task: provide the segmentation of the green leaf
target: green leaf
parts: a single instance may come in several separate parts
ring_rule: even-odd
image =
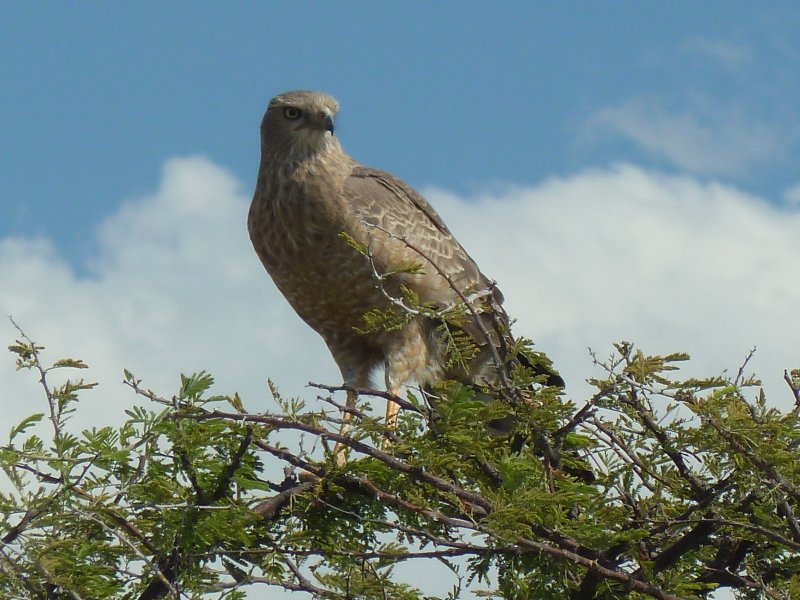
[[[232,396],[227,396],[226,398],[233,408],[239,412],[244,412],[244,407],[241,399],[238,393],[236,393]]]
[[[182,400],[196,401],[212,386],[214,381],[211,375],[203,370],[188,377],[182,374],[181,377],[181,388],[179,396]]]
[[[18,435],[25,432],[29,428],[35,425],[41,421],[45,415],[44,413],[36,413],[27,417],[17,425],[10,430],[9,443]]]
[[[53,364],[52,368],[61,368],[65,367],[72,368],[85,369],[90,368],[84,362],[78,359],[72,359],[68,358],[58,360]]]

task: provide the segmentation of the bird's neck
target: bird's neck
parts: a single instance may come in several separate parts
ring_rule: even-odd
[[[342,148],[337,138],[330,136],[324,142],[313,147],[299,147],[296,143],[290,151],[266,147],[262,147],[262,158],[260,168],[262,174],[270,178],[275,177],[283,181],[295,181],[304,180],[306,175],[316,176],[325,175],[335,178],[340,171],[349,173],[352,168],[354,161]]]
[[[265,163],[284,167],[295,168],[309,161],[325,160],[330,157],[337,157],[345,154],[337,138],[328,133],[309,132],[307,136],[299,136],[290,144],[277,144],[262,140],[261,150],[262,158],[262,167]]]
[[[331,139],[322,147],[313,152],[302,155],[296,152],[292,155],[281,154],[269,151],[262,154],[259,176],[259,186],[275,206],[283,204],[283,200],[291,195],[289,191],[294,190],[298,197],[305,198],[317,197],[324,187],[326,198],[335,196],[334,190],[340,189],[349,174],[357,163],[343,150],[337,139]]]

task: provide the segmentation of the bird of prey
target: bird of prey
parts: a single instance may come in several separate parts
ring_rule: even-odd
[[[473,386],[495,385],[498,380],[498,350],[511,340],[497,326],[507,331],[508,319],[501,306],[504,298],[458,242],[430,204],[412,187],[389,173],[361,165],[344,151],[335,133],[334,118],[340,108],[334,97],[315,91],[289,91],[271,99],[261,125],[261,158],[257,183],[248,218],[249,235],[262,264],[298,315],[322,336],[342,374],[346,388],[369,388],[371,373],[384,367],[387,391],[398,395],[402,386],[414,381],[424,388],[449,378]],[[469,338],[475,350],[466,362],[449,360],[448,353],[454,335]],[[393,327],[369,329],[365,326],[365,315],[401,313]],[[445,326],[434,312],[453,309],[462,306],[462,316]],[[394,425],[399,406],[389,401],[385,420],[389,427]],[[548,384],[564,384],[554,372],[548,371]],[[403,302],[413,296],[415,305],[431,309],[416,311]],[[351,407],[357,398],[351,389],[346,402]]]

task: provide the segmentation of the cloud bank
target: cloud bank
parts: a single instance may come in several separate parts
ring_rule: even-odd
[[[588,121],[587,130],[591,136],[603,135],[617,137],[631,142],[657,158],[663,159],[682,170],[705,175],[744,177],[774,161],[784,161],[794,138],[795,124],[784,115],[759,116],[745,107],[717,101],[702,94],[696,94],[667,105],[659,97],[641,96],[598,110]]]
[[[797,276],[800,254],[796,241],[800,214],[717,183],[704,184],[690,177],[666,176],[623,164],[607,171],[586,171],[569,178],[548,180],[533,189],[509,188],[505,193],[478,197],[465,206],[460,199],[444,192],[429,193],[462,240],[481,240],[479,262],[499,282],[507,297],[510,312],[519,319],[517,330],[534,338],[567,371],[568,381],[582,380],[588,373],[584,349],[589,345],[603,356],[611,343],[625,338],[652,352],[688,351],[694,357],[689,372],[708,375],[736,368],[751,347],[759,347],[752,365],[776,394],[784,393],[779,380],[784,369],[800,364],[800,353],[790,333],[800,331],[800,281]]]
[[[682,44],[684,50],[699,57],[708,59],[728,70],[735,72],[754,63],[754,52],[748,44],[724,39],[711,39],[700,37],[692,37]]]
[[[301,394],[309,378],[338,382],[338,373],[320,339],[300,323],[272,285],[251,249],[245,226],[249,197],[227,171],[201,158],[183,158],[166,161],[160,186],[152,195],[127,200],[117,213],[97,227],[98,251],[84,278],[77,275],[46,239],[9,238],[0,242],[0,313],[12,316],[28,335],[47,347],[45,358],[52,360],[66,356],[83,358],[92,370],[80,374],[98,380],[101,386],[85,395],[82,415],[91,413],[93,420],[118,418],[126,404],[135,400],[121,384],[124,367],[143,379],[146,385],[165,395],[176,393],[180,375],[205,369],[215,375],[217,392],[242,391],[253,411],[268,408],[266,381],[271,375],[291,394]],[[15,373],[11,354],[0,356],[0,373],[5,407],[3,419],[17,418],[34,410],[20,398],[39,398],[32,374]],[[0,320],[0,338],[11,343],[17,334],[6,319]]]
[[[607,170],[589,170],[529,187],[514,187],[466,198],[433,187],[425,193],[485,272],[500,283],[518,334],[533,338],[553,359],[568,382],[568,391],[578,403],[589,394],[585,378],[598,375],[586,351],[589,346],[605,357],[614,341],[631,340],[648,352],[689,351],[694,357],[685,374],[710,375],[737,368],[752,346],[760,348],[750,366],[763,377],[770,402],[786,407],[792,400],[781,379],[784,368],[800,367],[800,310],[799,246],[800,212],[796,204],[780,207],[727,186],[620,165]],[[121,383],[123,367],[130,370],[161,395],[176,392],[179,374],[206,369],[215,376],[217,393],[240,392],[250,410],[272,409],[265,384],[270,376],[285,393],[314,399],[314,392],[304,387],[308,380],[338,384],[339,374],[320,339],[298,319],[271,283],[251,249],[245,226],[249,195],[230,173],[205,159],[193,157],[166,161],[160,186],[150,195],[130,199],[96,230],[98,252],[80,277],[47,239],[15,238],[0,239],[0,312],[12,315],[32,338],[47,346],[46,360],[79,356],[91,366],[88,376],[101,386],[85,394],[75,424],[83,427],[120,422],[124,409],[137,400]],[[12,354],[0,355],[0,389],[3,407],[0,426],[5,431],[23,417],[46,408],[32,373],[15,373]],[[8,344],[18,335],[8,320],[1,320],[0,337]],[[451,582],[443,577],[435,593],[446,594]],[[268,596],[291,597],[270,589]]]
[[[614,341],[631,340],[648,352],[688,351],[694,358],[686,374],[709,375],[737,368],[752,346],[759,349],[750,366],[762,376],[773,403],[787,405],[791,399],[781,380],[783,369],[800,367],[800,310],[799,246],[800,214],[796,207],[782,208],[727,186],[620,165],[610,169],[584,171],[569,177],[463,198],[436,188],[425,192],[481,267],[503,290],[518,333],[534,339],[555,361],[569,383],[569,391],[580,401],[585,379],[598,374],[588,357],[587,346],[604,356]],[[13,316],[29,335],[46,346],[49,360],[67,356],[84,358],[101,387],[85,395],[84,415],[94,425],[116,420],[134,398],[120,383],[125,367],[162,394],[175,393],[179,374],[205,369],[216,375],[218,392],[240,391],[253,411],[269,407],[265,381],[270,376],[288,395],[315,395],[303,386],[310,380],[337,383],[340,376],[322,341],[299,320],[271,283],[250,247],[245,225],[249,196],[229,172],[202,158],[178,158],[166,162],[160,187],[151,195],[130,199],[97,229],[98,251],[85,276],[78,276],[46,239],[8,238],[0,242],[0,312]],[[15,373],[12,355],[0,359],[4,427],[29,413],[38,396],[32,374]],[[17,336],[9,321],[0,321],[0,335],[8,344]]]

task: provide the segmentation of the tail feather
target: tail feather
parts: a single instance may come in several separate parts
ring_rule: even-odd
[[[553,365],[551,361],[544,353],[529,351],[527,352],[519,352],[515,357],[523,367],[531,371],[532,374],[538,378],[542,378],[545,386],[552,387],[565,388],[565,382]]]

